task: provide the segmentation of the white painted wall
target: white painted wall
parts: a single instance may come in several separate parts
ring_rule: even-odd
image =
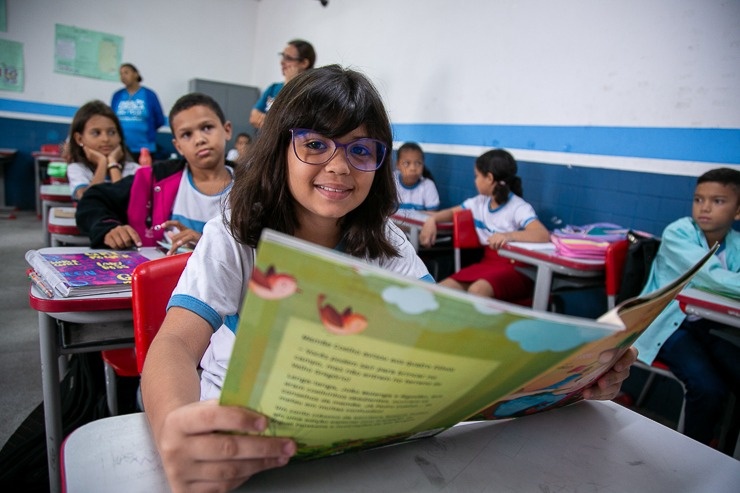
[[[280,77],[275,53],[292,37],[304,37],[316,46],[319,64],[338,63],[352,65],[368,73],[383,91],[394,122],[486,123],[491,124],[630,126],[740,128],[740,1],[736,0],[386,0],[330,0],[326,9],[316,0],[261,0],[258,4],[254,80],[261,87]]]
[[[394,122],[475,123],[521,125],[663,126],[667,127],[740,128],[740,0],[330,0],[326,8],[315,0],[7,0],[8,32],[1,37],[24,43],[26,78],[25,93],[0,91],[0,98],[78,106],[91,98],[107,99],[121,84],[53,73],[54,23],[60,23],[124,36],[124,59],[137,65],[144,77],[144,84],[156,90],[166,109],[187,90],[187,80],[201,78],[263,87],[281,78],[277,54],[292,37],[304,37],[316,46],[319,65],[335,63],[352,66],[369,74],[383,92]]]
[[[253,61],[257,0],[7,0],[7,33],[0,33],[0,37],[23,43],[25,63],[25,92],[0,91],[0,98],[78,106],[91,99],[99,99],[109,102],[113,92],[123,86],[120,82],[65,75],[54,72],[54,47],[55,23],[118,35],[124,38],[123,61],[135,64],[144,78],[143,84],[157,92],[166,113],[177,98],[188,92],[188,80],[200,78],[247,85],[251,75],[250,67]]]

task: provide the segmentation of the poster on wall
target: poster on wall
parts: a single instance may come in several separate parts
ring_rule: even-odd
[[[10,91],[23,92],[24,88],[24,69],[23,44],[18,42],[2,39],[0,39],[0,90]]]
[[[118,70],[121,63],[123,44],[123,38],[116,35],[88,30],[75,27],[55,24],[55,66],[54,71],[58,73],[115,81],[119,80]]]

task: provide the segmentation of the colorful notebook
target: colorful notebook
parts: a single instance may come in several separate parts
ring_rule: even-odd
[[[38,275],[36,282],[42,283],[41,289],[46,292],[47,290],[64,297],[114,293],[130,291],[133,271],[136,266],[150,259],[135,251],[93,250],[82,253],[65,253],[53,254],[30,250],[25,255],[26,260]]]

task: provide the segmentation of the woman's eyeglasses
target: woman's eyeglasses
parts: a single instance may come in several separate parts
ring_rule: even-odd
[[[377,170],[381,165],[386,155],[387,147],[383,142],[370,138],[362,138],[343,144],[309,129],[291,128],[293,150],[297,158],[304,163],[312,165],[322,165],[327,163],[333,158],[338,148],[343,148],[348,162],[351,166],[360,171],[368,172]]]
[[[284,53],[280,52],[279,51],[278,55],[283,61],[290,62],[297,62],[301,60],[303,59],[300,57],[293,57]]]

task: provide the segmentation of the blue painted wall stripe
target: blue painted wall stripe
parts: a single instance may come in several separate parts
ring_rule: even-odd
[[[587,154],[732,164],[740,164],[740,129],[714,129],[627,127],[544,126],[440,124],[395,124],[393,128],[395,141],[416,141],[422,143],[508,148],[567,153]]]
[[[73,117],[78,108],[77,106],[72,106],[51,104],[17,100],[5,99],[0,99],[0,111],[17,112],[17,113],[45,115],[50,116]]]
[[[425,143],[487,147],[498,147],[552,152],[645,158],[731,164],[740,164],[740,129],[628,127],[564,126],[457,124],[395,124],[393,128],[395,141],[414,141]],[[78,107],[0,98],[0,111],[72,118]]]

